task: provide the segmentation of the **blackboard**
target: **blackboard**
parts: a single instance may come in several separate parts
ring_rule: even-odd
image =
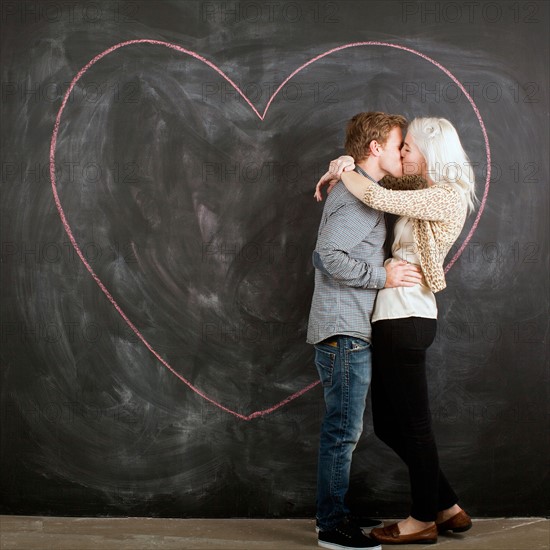
[[[314,185],[329,160],[341,153],[346,121],[359,111],[380,110],[413,116],[444,116],[455,124],[472,162],[483,210],[472,215],[448,258],[448,288],[438,295],[439,331],[429,356],[432,411],[443,466],[469,512],[477,516],[547,515],[548,423],[548,77],[547,4],[543,2],[338,2],[98,1],[71,2],[6,0],[2,4],[2,466],[3,514],[124,515],[176,517],[310,517],[314,515],[316,456],[323,401],[305,332],[313,287],[311,257],[322,207],[312,200]],[[374,436],[367,412],[364,436],[355,453],[350,499],[375,514],[394,517],[407,512],[408,484],[404,467]],[[488,153],[492,172],[486,182]]]

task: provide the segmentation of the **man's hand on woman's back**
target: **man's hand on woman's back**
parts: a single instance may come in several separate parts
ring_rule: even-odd
[[[423,282],[423,277],[422,272],[419,266],[407,262],[403,260],[393,260],[385,264],[386,276],[386,282],[384,288],[407,287],[411,287]]]

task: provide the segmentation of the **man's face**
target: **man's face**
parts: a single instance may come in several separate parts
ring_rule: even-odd
[[[416,145],[410,133],[407,133],[402,148],[401,152],[404,175],[419,175],[426,179],[427,179],[426,173],[427,171],[426,160]]]
[[[390,175],[396,177],[401,177],[403,173],[401,154],[402,136],[402,130],[398,127],[394,127],[390,132],[387,140],[384,145],[380,146],[379,165],[386,175]]]

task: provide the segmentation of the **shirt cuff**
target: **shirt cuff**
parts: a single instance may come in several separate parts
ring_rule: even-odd
[[[384,288],[386,281],[386,271],[384,267],[372,267],[372,282],[369,286],[369,288],[373,288],[380,289]]]

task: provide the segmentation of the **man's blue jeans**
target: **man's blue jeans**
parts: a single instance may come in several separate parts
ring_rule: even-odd
[[[317,489],[317,517],[318,525],[321,530],[331,530],[350,513],[344,501],[348,489],[352,455],[362,431],[364,410],[372,372],[371,347],[367,341],[349,336],[337,336],[328,340],[337,342],[337,347],[325,343],[315,344],[315,362],[323,388],[326,410],[321,429],[318,466]]]

